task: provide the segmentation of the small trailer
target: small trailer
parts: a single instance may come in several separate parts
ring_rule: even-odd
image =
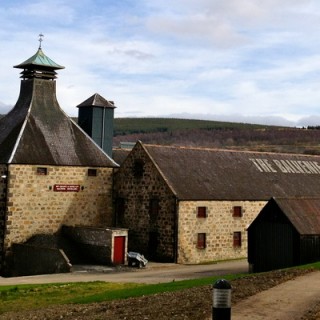
[[[143,255],[139,254],[141,253],[133,252],[132,251],[127,253],[128,261],[128,265],[131,267],[136,266],[134,267],[140,268],[145,267],[148,262],[148,261]]]

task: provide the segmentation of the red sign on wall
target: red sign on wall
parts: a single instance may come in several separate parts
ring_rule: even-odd
[[[55,184],[53,190],[56,192],[79,192],[80,190],[80,185],[76,185],[60,184]]]

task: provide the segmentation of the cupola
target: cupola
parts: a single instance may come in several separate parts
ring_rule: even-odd
[[[25,80],[28,79],[37,78],[51,80],[57,79],[55,70],[64,69],[64,67],[56,63],[44,54],[42,50],[41,45],[43,35],[41,33],[39,36],[40,45],[36,53],[31,57],[25,61],[18,65],[14,66],[14,68],[24,69],[21,73],[21,78]]]
[[[116,163],[61,109],[56,97],[56,70],[65,68],[56,63],[44,54],[41,47],[42,35],[40,35],[40,46],[34,55],[22,63],[13,67],[23,69],[19,98],[13,109],[4,117],[0,119],[0,163],[15,164],[74,166],[107,167],[118,167]]]

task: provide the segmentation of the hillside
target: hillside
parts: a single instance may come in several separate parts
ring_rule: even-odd
[[[278,152],[308,154],[320,154],[320,132],[319,127],[305,128],[282,127],[242,123],[238,123],[214,121],[162,118],[114,118],[114,135],[113,144],[116,148],[122,142],[135,142],[140,139],[143,143],[185,146],[217,148],[247,150],[266,152]],[[78,118],[73,118],[76,122]]]
[[[204,120],[186,119],[162,118],[114,118],[114,132],[115,136],[119,135],[123,135],[139,133],[164,132],[168,132],[180,130],[200,129],[211,130],[234,129],[261,129],[268,128],[268,126],[252,124],[240,123],[225,122]]]
[[[114,146],[119,146],[120,142],[136,142],[138,139],[145,143],[169,145],[174,145],[200,147],[222,148],[271,152],[300,153],[303,154],[320,154],[320,131],[315,128],[304,129],[298,128],[271,126],[250,124],[195,120],[148,118],[117,118],[114,123]]]

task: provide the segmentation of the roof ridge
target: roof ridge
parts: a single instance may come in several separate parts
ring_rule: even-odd
[[[286,155],[295,156],[312,157],[319,158],[319,155],[307,154],[292,153],[278,152],[254,151],[256,150],[245,150],[225,149],[216,148],[204,147],[185,146],[165,145],[149,144],[145,144],[143,143],[144,146],[149,147],[168,148],[172,148],[184,150],[196,150],[203,151],[208,150],[206,151],[221,152],[239,153],[244,154],[242,153],[249,154],[259,154],[264,155],[262,154],[269,155]]]
[[[27,125],[28,121],[30,117],[30,115],[32,104],[32,98],[31,100],[28,109],[28,111],[19,132],[18,136],[11,153],[9,158],[8,160],[8,164],[10,164],[14,158],[16,152],[19,146],[21,138],[22,138],[24,132]]]

